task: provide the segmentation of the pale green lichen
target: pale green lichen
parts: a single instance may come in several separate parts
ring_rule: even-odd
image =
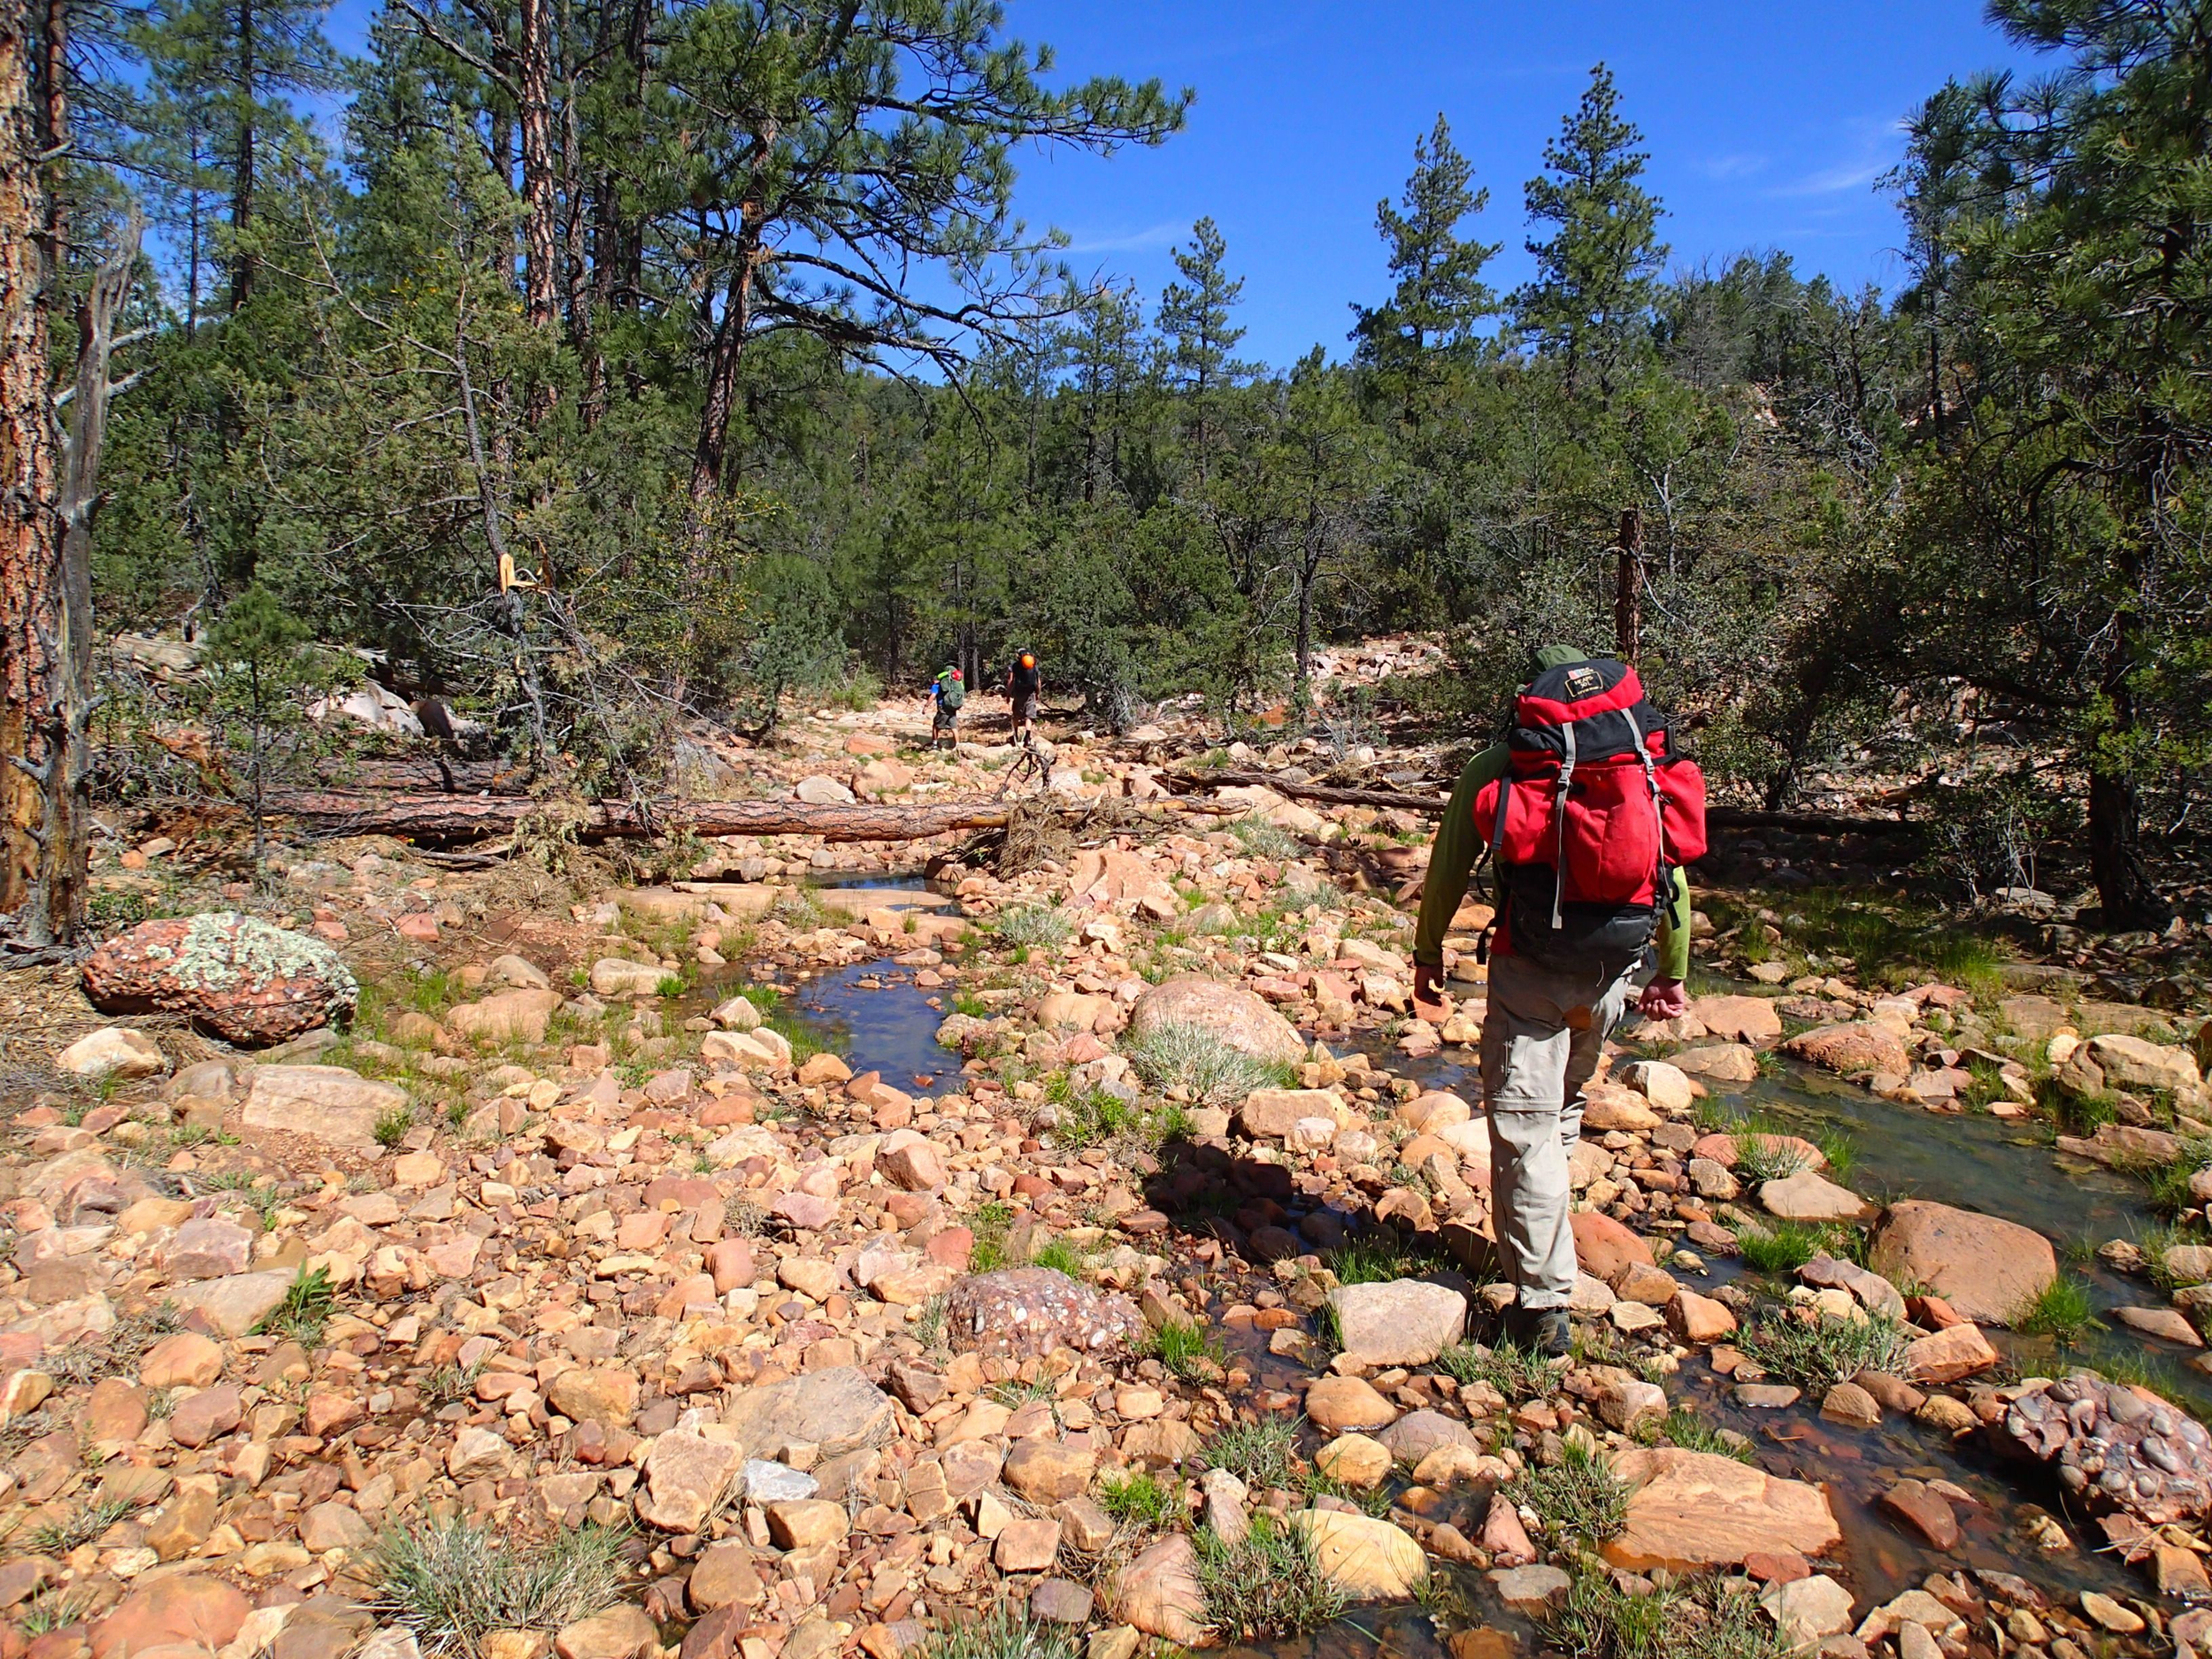
[[[181,988],[222,994],[242,984],[251,986],[279,979],[311,979],[326,987],[326,1007],[334,1019],[354,1008],[358,997],[358,984],[338,954],[323,941],[232,911],[195,915],[175,950],[170,977]],[[150,959],[158,948],[146,951]]]

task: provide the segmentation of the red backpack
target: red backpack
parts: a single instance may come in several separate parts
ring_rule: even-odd
[[[1499,870],[1501,948],[1555,970],[1612,978],[1641,958],[1672,892],[1672,870],[1703,856],[1707,849],[1703,778],[1696,764],[1674,755],[1667,721],[1647,700],[1632,667],[1600,658],[1545,670],[1518,695],[1506,740],[1510,754],[1509,772],[1479,792],[1473,811]]]

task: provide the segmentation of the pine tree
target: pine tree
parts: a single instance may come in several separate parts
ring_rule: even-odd
[[[1547,172],[1525,185],[1528,219],[1555,227],[1550,238],[1525,244],[1538,264],[1537,277],[1513,296],[1518,325],[1543,353],[1561,360],[1571,392],[1588,377],[1609,400],[1622,369],[1645,347],[1666,247],[1655,234],[1662,206],[1640,183],[1647,161],[1639,128],[1621,119],[1613,76],[1601,62],[1592,70],[1590,87],[1543,153]]]
[[[1171,378],[1189,396],[1197,468],[1202,482],[1207,476],[1217,394],[1250,373],[1248,365],[1234,361],[1229,355],[1246,332],[1231,323],[1231,314],[1240,299],[1244,279],[1230,277],[1225,267],[1225,242],[1215,220],[1210,215],[1195,222],[1191,245],[1175,251],[1173,259],[1185,281],[1164,288],[1156,324],[1168,341],[1168,362]]]
[[[1416,391],[1434,379],[1432,356],[1463,357],[1477,342],[1476,327],[1497,311],[1497,298],[1480,273],[1500,245],[1463,239],[1456,232],[1461,220],[1486,209],[1489,191],[1471,189],[1472,166],[1453,144],[1446,118],[1440,113],[1431,134],[1415,142],[1415,166],[1404,189],[1402,211],[1386,200],[1377,204],[1376,227],[1390,248],[1388,267],[1396,282],[1391,299],[1375,309],[1354,305],[1358,359],[1386,381],[1402,389],[1406,414],[1413,419]]]

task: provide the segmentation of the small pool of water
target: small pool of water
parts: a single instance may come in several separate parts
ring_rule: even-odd
[[[940,1090],[959,1074],[960,1056],[935,1043],[935,1033],[946,1016],[930,999],[945,1000],[942,991],[924,988],[915,982],[916,971],[887,959],[855,965],[801,982],[788,998],[791,1010],[821,1047],[842,1057],[856,1074],[879,1071],[887,1083],[903,1090]]]

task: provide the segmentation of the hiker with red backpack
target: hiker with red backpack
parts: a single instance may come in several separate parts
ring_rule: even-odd
[[[1630,1002],[1652,1018],[1686,1012],[1690,900],[1684,866],[1706,852],[1703,778],[1695,764],[1676,753],[1666,720],[1646,699],[1632,667],[1553,646],[1537,653],[1535,675],[1518,695],[1504,737],[1474,757],[1462,774],[1433,841],[1414,949],[1416,1013],[1438,1023],[1448,1015],[1442,995],[1443,941],[1480,857],[1494,861],[1499,914],[1486,939],[1489,972],[1480,1053],[1492,1150],[1492,1217],[1502,1261],[1517,1297],[1506,1317],[1508,1336],[1549,1356],[1567,1354],[1577,1262],[1571,1216],[1570,1159],[1578,1144],[1586,1086]],[[1655,974],[1640,993],[1634,982],[1655,953]]]

